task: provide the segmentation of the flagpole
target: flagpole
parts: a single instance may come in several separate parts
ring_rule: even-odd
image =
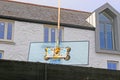
[[[60,38],[59,40],[60,34],[60,0],[58,0],[58,23],[57,27],[58,25],[57,30],[57,47],[59,47],[60,43]]]

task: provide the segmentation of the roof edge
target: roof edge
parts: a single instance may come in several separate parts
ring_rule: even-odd
[[[49,8],[58,9],[57,7],[44,5],[35,4],[26,2],[22,2],[11,0],[4,0],[4,3],[6,1],[7,2],[11,2],[23,4],[31,5],[36,6]],[[77,12],[90,13],[91,15],[92,12],[83,11],[72,9],[65,8],[61,8],[61,10],[65,10]]]
[[[120,14],[112,5],[107,2],[107,3],[104,4],[92,12],[98,12],[102,11],[107,8],[111,10],[113,12],[119,15],[120,15]]]
[[[26,22],[39,23],[53,25],[57,25],[57,22],[46,21],[40,20],[27,19],[23,18],[19,18],[15,17],[7,16],[0,15],[0,18],[14,20],[19,21]],[[95,31],[95,28],[93,27],[83,26],[72,24],[60,23],[60,25],[65,27],[74,28],[82,29]]]

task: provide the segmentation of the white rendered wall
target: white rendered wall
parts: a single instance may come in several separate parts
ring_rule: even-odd
[[[14,30],[14,43],[16,44],[0,44],[0,50],[3,50],[4,52],[3,59],[16,60],[23,61],[27,61],[28,57],[28,54],[30,42],[39,42],[43,41],[43,34],[42,36],[43,32],[43,25],[34,23],[23,22],[15,21]]]
[[[108,59],[110,61],[118,61],[118,63],[120,60],[120,55],[111,54],[105,53],[96,53],[95,50],[95,31],[81,29],[69,28],[64,28],[64,40],[67,41],[89,41],[90,42],[89,51],[89,64],[87,65],[82,65],[88,67],[103,68],[107,69],[107,63]],[[118,64],[118,68],[120,71],[120,63],[119,63]]]
[[[30,42],[43,42],[43,30],[44,32],[43,25],[41,24],[33,23],[23,22],[15,21],[14,38],[14,43],[16,44],[4,44],[0,43],[0,50],[4,50],[3,60],[4,59],[12,60],[27,61],[28,57],[29,49]],[[116,61],[120,61],[120,55],[109,54],[101,53],[96,53],[95,50],[95,31],[90,30],[80,29],[64,27],[64,41],[88,41],[90,42],[89,51],[89,64],[87,65],[83,65],[88,67],[103,68],[107,68],[107,60]],[[120,70],[119,66],[120,66],[119,64],[118,66],[119,71]]]

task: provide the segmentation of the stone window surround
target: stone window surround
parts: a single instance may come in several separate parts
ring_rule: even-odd
[[[14,21],[13,20],[5,19],[1,19],[0,17],[0,22],[5,22],[5,24],[9,22],[12,23],[13,27],[12,25],[12,39],[10,40],[8,40],[4,38],[5,39],[0,39],[0,44],[15,44],[13,39],[14,37]],[[6,32],[7,34],[7,30],[5,25],[5,34]],[[7,36],[6,34],[4,35]]]
[[[96,46],[95,44],[96,47],[95,48],[97,53],[107,53],[116,54],[120,54],[120,36],[119,38],[120,30],[119,32],[120,28],[119,25],[120,25],[119,21],[120,23],[120,14],[113,8],[108,4],[106,4],[100,8],[99,9],[95,11],[96,23],[95,37],[96,41],[95,40]],[[99,13],[105,10],[105,9],[109,9],[112,13],[114,13],[116,17],[113,19],[115,20],[114,23],[114,33],[115,41],[115,45],[116,49],[114,50],[107,50],[103,49],[105,50],[101,49],[100,50],[100,45],[99,32],[100,28],[99,30]]]
[[[107,63],[115,63],[117,68],[118,71],[119,65],[118,67],[119,61],[109,60],[107,60]]]
[[[57,31],[57,26],[44,24],[44,27],[52,28],[56,28],[55,31],[56,33]],[[64,29],[61,25],[62,33],[62,41],[64,41]],[[49,29],[49,35],[48,39],[50,40],[48,40],[50,43],[51,39],[51,31],[50,30],[52,29]],[[55,35],[55,39],[57,38],[57,32]],[[44,40],[44,35],[43,38]],[[55,41],[56,41],[57,40],[55,40]]]

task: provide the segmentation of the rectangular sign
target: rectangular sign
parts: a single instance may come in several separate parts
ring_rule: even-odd
[[[71,51],[69,53],[70,59],[68,60],[62,59],[64,58],[58,59],[50,59],[46,60],[44,59],[45,55],[45,48],[49,47],[52,48],[53,48],[57,45],[54,43],[45,43],[39,42],[31,43],[30,46],[29,57],[29,61],[34,62],[50,63],[54,64],[58,64],[71,65],[84,64],[88,64],[88,56],[89,58],[88,54],[89,42],[87,41],[78,41],[80,42],[76,41],[77,42],[73,41],[74,42],[70,41],[65,41],[67,42],[61,42],[60,47],[64,48],[66,47],[70,47],[71,49]],[[51,52],[50,57],[52,54]]]

